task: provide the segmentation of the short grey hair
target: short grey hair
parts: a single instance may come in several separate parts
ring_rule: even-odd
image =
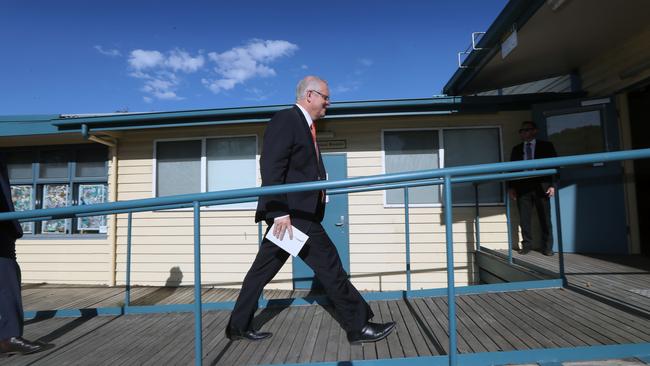
[[[304,99],[308,91],[311,90],[321,91],[320,84],[321,83],[327,84],[327,81],[316,76],[306,76],[299,82],[296,88],[296,101]]]

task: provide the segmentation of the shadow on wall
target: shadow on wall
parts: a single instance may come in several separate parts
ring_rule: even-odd
[[[132,301],[130,305],[136,306],[139,305],[151,305],[163,303],[165,299],[171,296],[175,293],[182,282],[183,274],[178,266],[175,266],[170,269],[168,278],[164,286],[156,289],[152,292],[139,297]]]

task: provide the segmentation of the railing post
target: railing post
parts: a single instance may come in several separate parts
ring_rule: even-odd
[[[561,219],[560,198],[559,189],[556,189],[559,185],[558,179],[554,179],[554,185],[556,188],[554,197],[555,199],[556,223],[556,229],[558,245],[559,269],[560,273],[560,277],[562,280],[564,285],[566,285],[565,270],[563,247],[562,233],[561,226]]]
[[[451,175],[445,175],[444,180],[444,203],[445,217],[447,262],[448,292],[448,308],[449,330],[449,366],[455,366],[457,361],[457,338],[456,329],[455,294],[454,267],[453,232],[452,200]]]
[[[409,198],[408,187],[404,187],[404,204],[405,226],[405,235],[406,267],[406,273],[407,295],[411,290],[411,273],[410,250],[410,245],[409,212]]]
[[[479,202],[478,183],[473,183],[475,196],[475,235],[477,247],[477,251],[479,252],[481,251],[480,230],[480,215]]]
[[[195,330],[195,365],[199,366],[202,365],[202,307],[201,284],[201,264],[200,241],[200,206],[198,201],[193,201],[194,213],[194,300]]]
[[[130,285],[131,281],[130,276],[131,278],[131,270],[132,238],[132,212],[129,212],[127,222],[127,242],[126,265],[126,277],[125,296],[124,307],[128,307],[130,304],[130,295],[131,287]]]
[[[506,203],[506,221],[507,225],[508,245],[508,260],[509,264],[513,264],[512,241],[511,217],[511,205],[509,193],[506,187],[505,199]]]

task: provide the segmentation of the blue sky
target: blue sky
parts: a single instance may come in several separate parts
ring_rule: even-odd
[[[304,75],[314,74],[328,79],[333,101],[348,101],[431,97],[438,94],[457,67],[457,52],[466,49],[471,41],[471,31],[485,31],[506,4],[507,0],[305,1],[85,1],[47,1],[3,0],[0,6],[0,40],[3,50],[0,60],[0,115],[58,113],[104,113],[126,110],[133,112],[203,109],[293,103],[295,83]]]

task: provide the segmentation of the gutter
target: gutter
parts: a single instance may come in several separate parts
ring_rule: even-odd
[[[503,35],[513,29],[518,30],[522,28],[525,24],[546,2],[546,0],[510,0],[506,6],[497,17],[477,44],[476,49],[471,52],[463,63],[464,68],[458,68],[450,79],[443,88],[442,92],[447,95],[460,95],[467,94],[462,91],[481,71],[485,66],[500,50],[500,45]]]

